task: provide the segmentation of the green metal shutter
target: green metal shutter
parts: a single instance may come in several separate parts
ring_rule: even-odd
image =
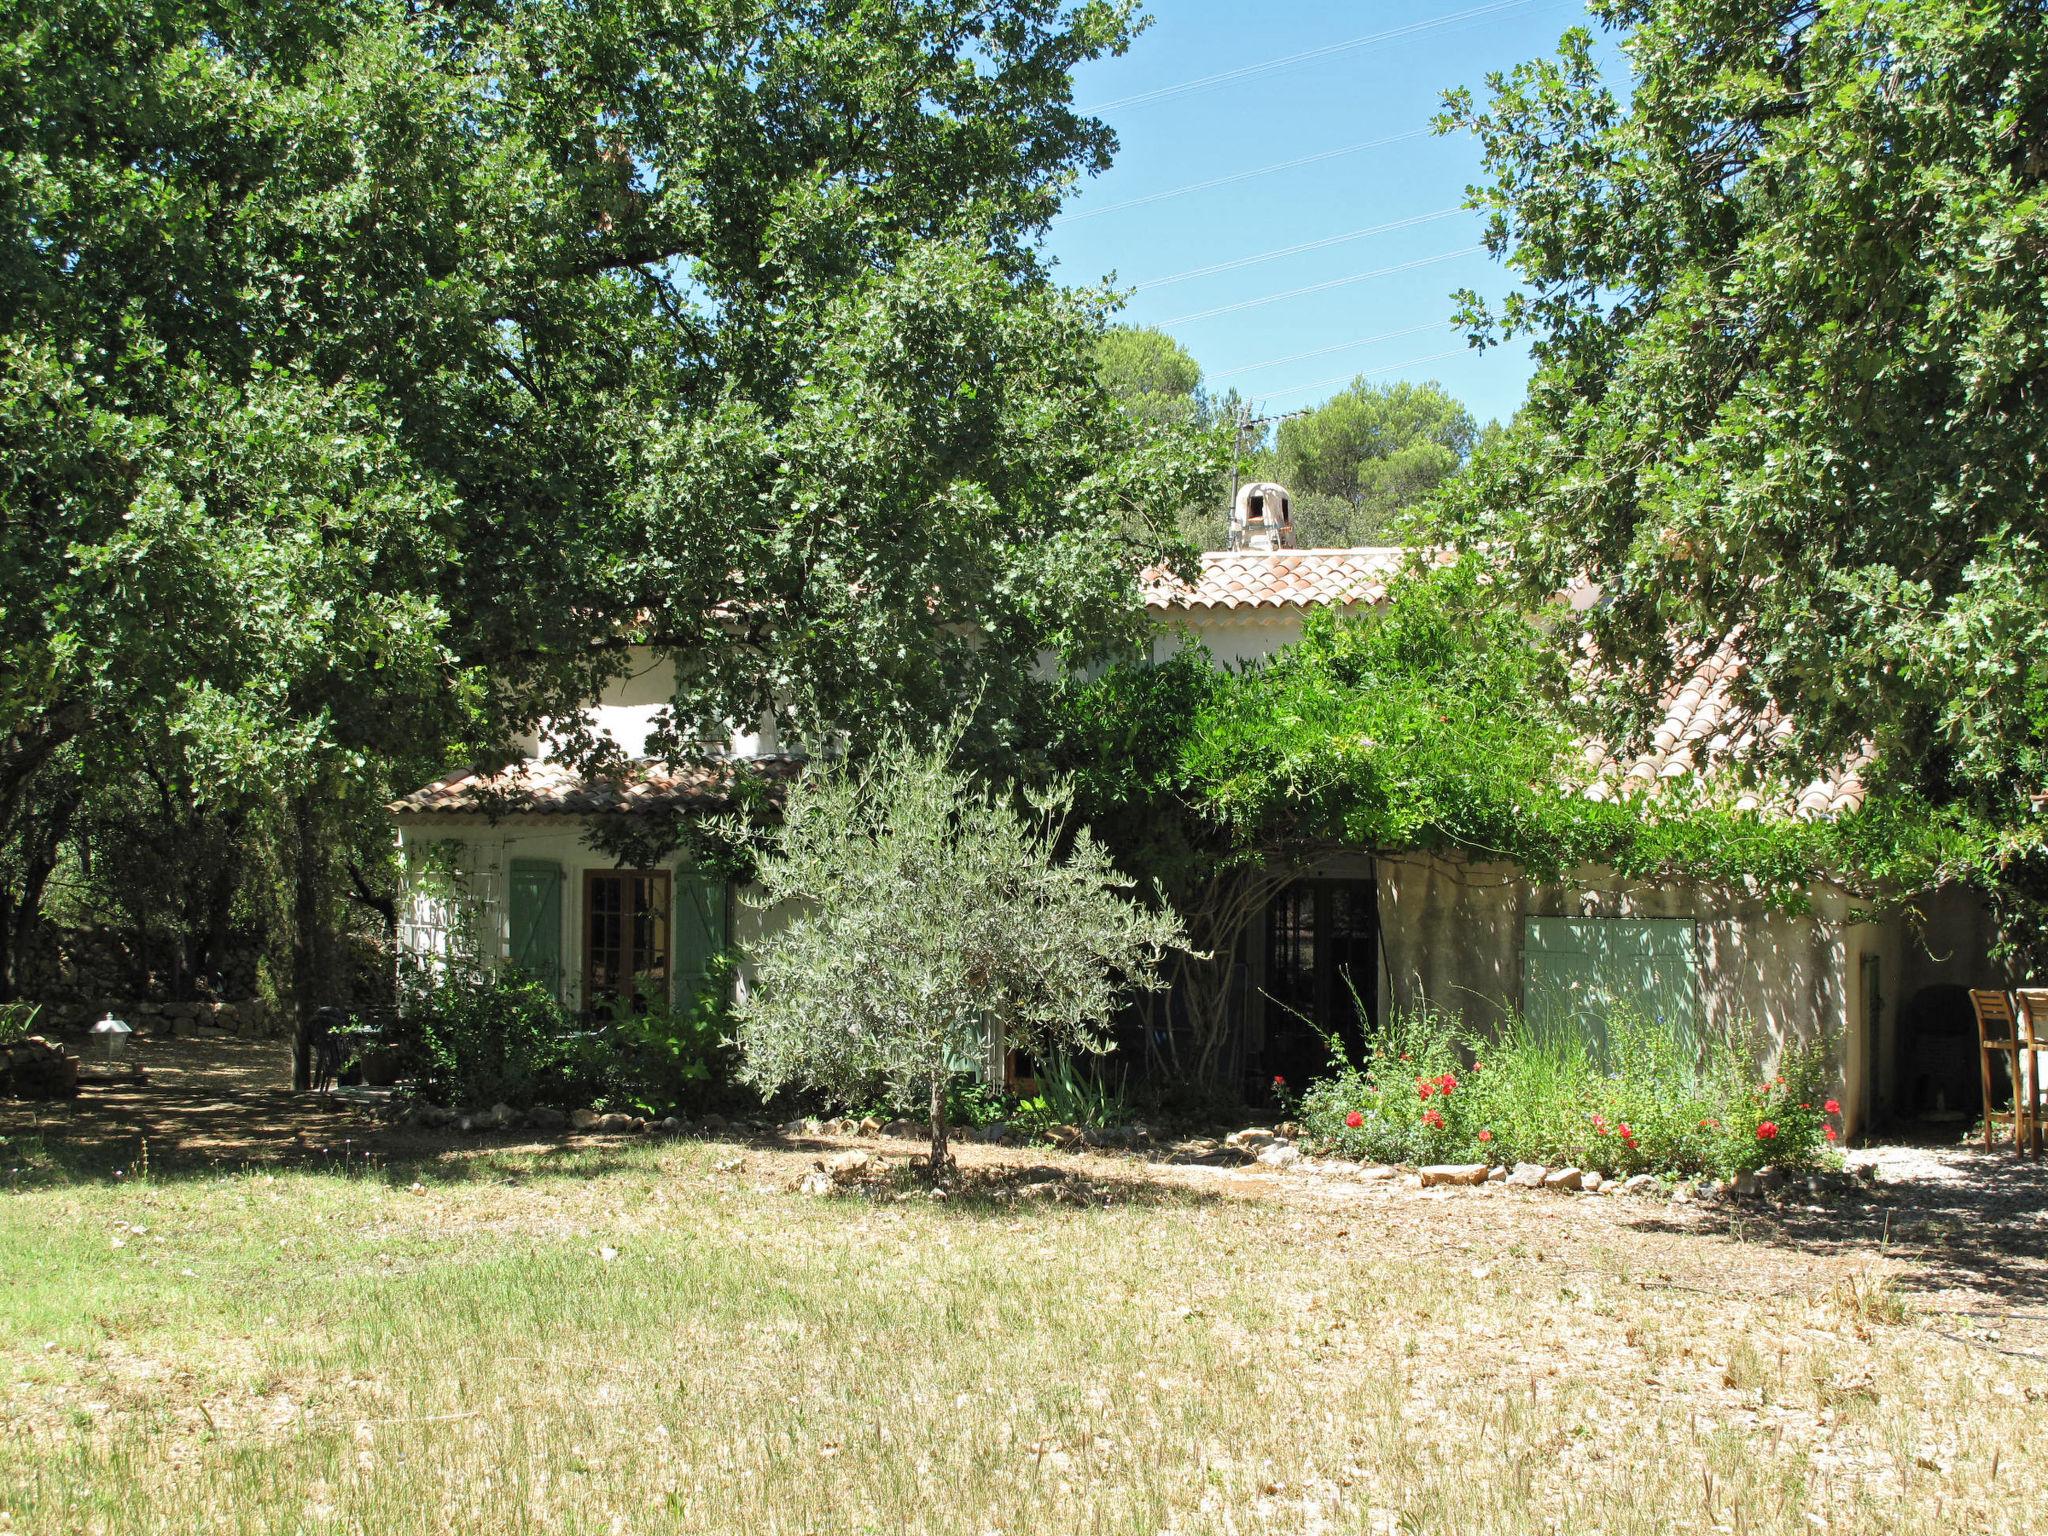
[[[727,923],[728,889],[726,881],[685,868],[677,871],[674,882],[677,894],[675,918],[676,982],[675,1006],[689,1008],[707,986],[713,961],[725,951],[728,942]]]
[[[1597,919],[1529,918],[1525,930],[1523,1008],[1525,1016],[1539,1027],[1569,1027],[1582,1031],[1597,1051],[1606,1048],[1608,1017],[1619,1009],[1631,1010],[1688,1044],[1697,1040],[1700,1021],[1694,925],[1690,919]]]
[[[509,904],[510,932],[510,962],[516,968],[546,985],[557,998],[561,995],[562,963],[562,893],[565,873],[558,863],[514,858],[510,867]]]

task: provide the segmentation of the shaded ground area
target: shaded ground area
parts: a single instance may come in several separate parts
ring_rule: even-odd
[[[329,1147],[384,1134],[357,1106],[291,1091],[292,1054],[289,1042],[196,1035],[167,1038],[138,1034],[129,1043],[126,1071],[114,1075],[94,1065],[83,1038],[67,1038],[65,1043],[87,1060],[86,1080],[75,1100],[37,1103],[0,1099],[0,1137],[41,1137],[79,1170],[107,1174],[132,1168],[145,1157],[163,1172],[184,1172],[272,1160],[327,1156]]]

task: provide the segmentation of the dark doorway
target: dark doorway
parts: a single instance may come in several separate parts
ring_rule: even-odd
[[[1275,896],[1267,911],[1263,1012],[1264,1043],[1253,1066],[1260,1081],[1281,1075],[1297,1090],[1332,1066],[1328,1038],[1336,1038],[1354,1061],[1359,1059],[1377,1011],[1377,888],[1372,880],[1317,879],[1294,882]]]
[[[1933,1122],[1969,1121],[1983,1109],[1976,1025],[1967,987],[1943,983],[1919,989],[1906,1002],[1899,1015],[1897,1109],[1905,1118]],[[2010,1091],[2001,1068],[1994,1074],[1994,1097],[2001,1099]]]

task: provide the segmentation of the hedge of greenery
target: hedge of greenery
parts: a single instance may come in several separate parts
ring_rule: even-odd
[[[560,1004],[549,988],[511,968],[456,967],[406,976],[398,1028],[379,1043],[399,1051],[404,1070],[427,1097],[461,1107],[485,1107],[502,1101],[515,1107],[596,1105],[656,1114],[697,1111],[731,1099],[735,1064],[724,1038],[729,1030],[722,962],[698,1004],[674,1008],[648,1003],[581,1018]]]
[[[1768,1074],[1760,1068],[1761,1040],[1713,1037],[1694,1043],[1655,1022],[1620,1013],[1608,1020],[1604,1044],[1577,1028],[1540,1028],[1518,1017],[1490,1037],[1472,1033],[1451,1015],[1425,1010],[1394,1015],[1373,1034],[1363,1062],[1350,1062],[1303,1093],[1297,1114],[1309,1139],[1345,1156],[1397,1163],[1539,1163],[1623,1176],[1638,1173],[1729,1176],[1771,1164],[1792,1171],[1838,1165],[1839,1105],[1829,1094],[1829,1042],[1824,1039],[1786,1045]]]

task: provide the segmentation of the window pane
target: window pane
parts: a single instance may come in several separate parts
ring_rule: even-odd
[[[633,876],[633,967],[636,994],[651,998],[666,998],[669,994],[669,955],[668,877],[662,874]]]
[[[625,902],[627,893],[624,877],[606,873],[592,876],[588,884],[589,908],[587,919],[588,944],[587,949],[591,1003],[619,992],[625,970]]]

